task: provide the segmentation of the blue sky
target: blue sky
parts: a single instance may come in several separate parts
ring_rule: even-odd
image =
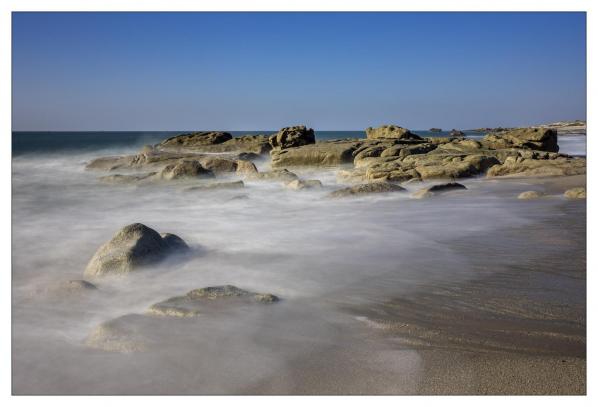
[[[357,130],[392,122],[413,129],[527,125],[586,117],[586,13],[14,13],[12,18],[13,130],[191,130],[195,129],[268,130],[302,123],[319,130]]]

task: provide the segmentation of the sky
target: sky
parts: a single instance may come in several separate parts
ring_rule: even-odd
[[[410,129],[520,126],[586,118],[586,13],[12,13],[12,127],[14,131],[99,130],[269,130],[302,123],[317,130],[357,130],[384,124],[396,124]]]

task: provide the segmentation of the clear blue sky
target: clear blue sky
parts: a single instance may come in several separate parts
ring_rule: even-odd
[[[269,130],[302,123],[320,130],[354,130],[392,122],[413,129],[529,125],[559,120],[586,119],[586,13],[13,13],[13,130],[190,130],[194,129]]]

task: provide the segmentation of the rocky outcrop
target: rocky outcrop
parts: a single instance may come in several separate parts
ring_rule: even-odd
[[[255,303],[269,304],[280,301],[278,297],[272,294],[266,294],[247,291],[231,285],[208,287],[193,290],[182,296],[173,297],[161,302],[152,305],[148,310],[148,314],[154,315],[180,317],[192,317],[200,315],[202,313],[216,302],[220,303],[224,301],[229,305],[239,305]]]
[[[199,145],[191,147],[184,147],[183,150],[189,150],[208,153],[240,153],[260,155],[267,154],[272,148],[269,141],[270,136],[266,135],[248,135],[244,136],[234,137],[222,143],[214,144]],[[171,149],[171,147],[159,147],[162,149]]]
[[[557,131],[549,128],[523,128],[489,134],[482,139],[482,144],[489,148],[495,149],[514,148],[524,148],[543,151],[554,152],[559,152],[557,140]]]
[[[167,139],[158,144],[157,148],[173,148],[177,149],[184,148],[195,148],[209,145],[220,144],[232,139],[232,135],[230,133],[218,131],[204,131],[200,132],[195,132],[178,135]]]
[[[520,193],[517,198],[521,200],[531,200],[541,198],[543,195],[543,193],[536,191],[525,191],[521,193]]]
[[[350,141],[337,140],[333,141],[319,142],[294,148],[282,149],[275,149],[271,151],[272,163],[272,168],[304,166],[336,166],[353,162],[353,153],[361,143],[358,141]]]
[[[573,199],[586,199],[586,188],[584,187],[576,187],[565,191],[564,195],[566,198]]]
[[[323,186],[322,185],[321,181],[317,180],[301,180],[297,179],[289,182],[285,184],[285,185],[287,189],[296,190],[312,189],[316,188],[320,188]]]
[[[387,182],[374,182],[372,183],[362,184],[344,188],[332,192],[327,196],[330,198],[339,198],[374,194],[396,192],[406,191],[405,188],[395,184]]]
[[[550,159],[525,158],[520,156],[518,157],[508,157],[503,164],[496,165],[489,169],[487,173],[487,177],[506,176],[516,176],[520,177],[531,176],[557,176],[578,175],[586,173],[586,160],[583,158],[574,158],[566,156],[560,156]]]
[[[309,129],[302,125],[301,126],[285,127],[280,130],[269,138],[269,142],[273,149],[274,148],[286,149],[315,143],[315,135],[313,129]]]
[[[164,180],[176,180],[188,178],[208,178],[213,176],[213,172],[205,168],[196,160],[186,160],[173,164],[168,165],[161,170],[157,177]]]
[[[396,140],[412,139],[421,140],[421,138],[415,134],[411,133],[408,129],[398,126],[394,125],[385,125],[375,128],[369,127],[366,129],[366,133],[367,139],[398,139]]]
[[[420,199],[427,198],[453,191],[459,190],[463,190],[467,189],[464,185],[457,183],[451,182],[453,183],[437,184],[429,187],[423,188],[415,192],[412,197],[416,199]]]
[[[155,264],[163,260],[171,254],[188,250],[187,244],[178,236],[171,234],[160,234],[154,230],[140,223],[135,223],[124,227],[115,234],[111,240],[101,246],[92,257],[85,270],[84,274],[88,277],[100,277],[113,274],[125,274],[141,267]]]

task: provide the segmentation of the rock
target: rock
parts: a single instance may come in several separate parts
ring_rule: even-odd
[[[174,297],[152,305],[148,310],[148,314],[164,316],[185,317],[192,317],[202,314],[204,310],[218,302],[226,300],[226,304],[242,304],[261,303],[268,304],[278,302],[279,298],[275,295],[250,292],[231,285],[226,285],[222,286],[207,287],[190,291],[186,295]]]
[[[573,199],[586,199],[586,188],[584,187],[576,187],[565,191],[564,195],[566,198]]]
[[[158,175],[159,178],[167,180],[172,180],[188,178],[201,178],[212,177],[213,173],[209,170],[205,169],[197,160],[186,160],[177,163],[168,165],[162,169],[162,170]]]
[[[142,332],[143,316],[136,314],[128,314],[103,323],[96,327],[85,340],[85,346],[106,351],[126,353],[146,351],[150,342]]]
[[[496,149],[511,148],[524,148],[552,152],[559,152],[557,140],[557,131],[549,128],[521,128],[512,130],[489,134],[482,139],[482,144],[490,148]]]
[[[215,174],[229,173],[233,173],[237,171],[238,165],[238,161],[229,159],[211,156],[200,158],[199,162],[203,168]]]
[[[518,199],[525,200],[537,199],[542,197],[544,195],[540,192],[536,191],[527,191],[523,192],[518,195]]]
[[[232,135],[230,133],[218,131],[211,131],[205,132],[195,132],[178,135],[167,139],[158,144],[157,148],[194,148],[209,145],[220,144],[232,139]]]
[[[380,193],[385,193],[394,192],[405,191],[405,189],[395,184],[387,182],[374,182],[372,183],[362,184],[334,191],[327,196],[330,198],[338,198],[371,194]]]
[[[102,182],[112,184],[129,184],[136,183],[143,180],[147,180],[157,174],[156,172],[147,173],[138,175],[125,175],[117,174],[106,176],[101,177],[98,179]]]
[[[350,141],[334,140],[336,141],[316,142],[318,143],[285,149],[275,149],[270,152],[272,159],[272,168],[304,166],[335,166],[353,162],[353,153],[361,143],[354,141]]]
[[[161,235],[154,230],[140,223],[135,223],[124,227],[114,235],[110,241],[102,245],[95,253],[85,269],[84,275],[88,277],[100,277],[111,274],[125,274],[144,266],[155,264],[173,253],[188,250],[187,244],[176,235],[168,234]]]
[[[585,158],[575,158],[564,156],[551,159],[546,159],[524,158],[520,156],[518,157],[507,157],[503,164],[496,165],[489,169],[487,173],[487,177],[506,176],[515,176],[519,177],[534,176],[556,176],[579,175],[586,173],[586,162]]]
[[[412,133],[407,129],[394,125],[385,125],[377,128],[368,127],[366,130],[367,139],[396,139],[400,140],[407,139],[413,139],[420,140],[422,138]]]
[[[249,175],[255,174],[259,173],[254,163],[250,161],[246,160],[238,160],[237,163],[237,169],[236,171],[238,175],[244,176]]]
[[[448,192],[457,190],[461,190],[468,189],[464,185],[454,182],[450,182],[452,183],[438,184],[429,187],[423,188],[415,192],[412,196],[413,198],[418,199],[426,198],[434,196]]]
[[[397,156],[402,158],[408,155],[417,154],[425,154],[437,148],[437,146],[432,144],[424,143],[426,144],[412,145],[405,145],[401,144],[390,147],[386,149],[381,153],[380,157],[390,157]]]
[[[432,132],[442,132],[442,129],[440,128],[430,128],[429,131]]]
[[[449,134],[450,137],[464,137],[465,135],[465,133],[459,130],[454,129],[453,128]]]
[[[313,129],[307,129],[306,126],[300,125],[302,126],[285,127],[280,130],[269,138],[270,145],[274,148],[279,148],[283,149],[302,146],[315,143],[315,135]]]
[[[260,172],[252,175],[247,178],[253,180],[276,181],[289,182],[299,178],[298,176],[292,172],[291,172],[286,169],[278,169],[274,170],[265,172]]]
[[[238,181],[224,182],[207,184],[194,186],[184,189],[189,192],[196,191],[220,190],[224,190],[237,189],[244,188],[244,182],[240,180]]]
[[[156,169],[162,168],[167,165],[176,163],[184,159],[197,159],[203,156],[196,153],[190,153],[163,151],[154,149],[150,151],[143,151],[138,154],[122,156],[101,157],[93,160],[87,164],[86,169],[97,170],[106,170],[111,171],[119,169],[157,168]]]
[[[317,180],[302,180],[296,179],[285,184],[286,188],[293,190],[298,190],[309,189],[320,188],[323,186],[322,185],[321,181]]]

